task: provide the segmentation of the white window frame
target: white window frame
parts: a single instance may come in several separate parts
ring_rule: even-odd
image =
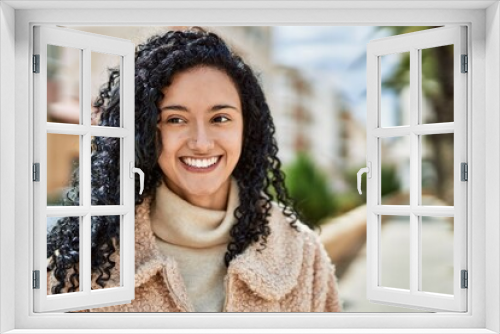
[[[467,290],[461,287],[461,270],[467,270],[466,230],[467,226],[467,189],[470,182],[462,182],[460,173],[461,163],[467,163],[467,135],[466,126],[467,104],[467,73],[461,73],[462,55],[467,54],[467,34],[465,26],[451,25],[450,26],[372,40],[367,47],[367,165],[371,168],[367,183],[367,300],[396,305],[407,305],[425,310],[436,311],[442,310],[462,312],[467,310]],[[422,120],[422,50],[439,47],[444,45],[453,45],[453,83],[454,93],[453,122],[426,124]],[[453,238],[452,259],[453,273],[451,283],[451,294],[443,294],[428,292],[422,289],[422,243],[421,224],[423,216],[432,217],[453,217]],[[450,206],[434,206],[422,205],[421,187],[422,135],[446,134],[453,135],[453,164],[454,204]],[[382,126],[381,117],[384,112],[380,101],[382,90],[382,56],[407,53],[410,59],[409,100],[409,116],[408,123],[390,127]],[[409,274],[408,289],[400,289],[382,285],[382,249],[389,245],[381,243],[381,218],[388,215],[408,217],[408,256]],[[381,199],[381,186],[382,140],[389,137],[398,138],[408,145],[409,174],[410,184],[408,205],[384,205]]]
[[[129,303],[135,296],[134,276],[135,251],[134,228],[135,217],[134,174],[133,170],[135,163],[134,61],[135,56],[134,43],[126,40],[57,27],[35,26],[34,31],[34,54],[39,54],[39,72],[33,75],[33,86],[34,162],[39,163],[40,180],[33,184],[34,213],[33,218],[34,241],[33,250],[33,269],[39,271],[39,289],[34,290],[34,312],[63,311],[78,310],[104,306]],[[66,216],[79,216],[79,248],[80,252],[79,261],[79,291],[47,296],[47,224],[47,217],[63,217]],[[80,124],[55,123],[47,121],[47,50],[49,45],[78,50],[79,54],[80,114]],[[47,206],[47,134],[77,135],[79,143],[79,177],[80,185],[78,206]],[[91,126],[91,104],[83,101],[91,101],[91,60],[93,52],[113,55],[119,58],[120,78],[120,127]],[[120,271],[120,285],[112,288],[91,290],[91,216],[119,215],[119,229],[121,251],[119,255]],[[118,166],[120,173],[120,201],[114,205],[91,205],[91,141],[93,136],[106,136],[120,140],[120,155]]]
[[[284,328],[296,328],[297,333],[339,333],[350,327],[349,333],[500,333],[500,260],[500,228],[500,174],[498,170],[500,159],[499,111],[500,105],[500,13],[498,1],[284,1],[190,2],[95,1],[4,1],[0,3],[0,183],[0,333],[47,333],[46,328],[66,333],[72,332],[68,328],[88,329],[93,333],[117,332],[142,333],[146,327],[165,333],[182,332],[172,328],[191,328],[190,333],[199,333],[210,327],[214,333],[235,333],[234,328],[252,328],[254,333],[282,333]],[[30,32],[34,24],[89,25],[320,25],[442,25],[459,24],[468,26],[470,46],[468,124],[470,161],[469,172],[470,181],[468,217],[469,278],[468,313],[392,314],[347,313],[343,314],[133,314],[36,314],[32,313],[31,267],[29,248],[32,243],[32,213],[25,208],[31,207],[31,160],[32,124],[30,98],[32,94],[30,74],[32,36]],[[125,6],[130,9],[102,10]],[[150,10],[136,10],[140,7]]]

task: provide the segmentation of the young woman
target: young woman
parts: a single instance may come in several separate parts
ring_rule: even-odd
[[[85,310],[89,312],[314,312],[340,311],[334,267],[315,233],[301,223],[286,190],[274,134],[275,128],[263,91],[252,69],[215,34],[197,28],[184,31],[170,31],[163,35],[153,37],[137,47],[135,81],[136,165],[145,172],[144,193],[136,196],[136,252],[135,299],[129,304]],[[73,292],[78,286],[78,222],[66,217],[49,234],[49,293]],[[119,285],[119,220],[115,217],[92,217],[92,286],[95,290]],[[116,203],[119,181],[114,161],[119,158],[118,140],[111,138],[95,137],[92,158],[92,200],[94,205]],[[99,109],[101,125],[112,126],[119,123],[119,106],[118,71],[112,71],[109,82],[102,91],[96,105]],[[78,203],[78,194],[74,193],[68,200]]]

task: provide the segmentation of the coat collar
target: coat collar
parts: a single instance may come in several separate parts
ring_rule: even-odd
[[[292,290],[297,284],[303,260],[303,238],[300,237],[300,233],[293,229],[279,207],[273,204],[269,220],[271,232],[267,239],[266,247],[262,246],[258,243],[253,243],[241,254],[232,260],[228,268],[228,278],[243,281],[255,293],[267,300],[279,300]],[[155,237],[151,229],[149,214],[152,199],[149,197],[144,199],[143,203],[136,207],[135,246],[135,264],[136,268],[135,281],[135,286],[138,287],[146,282],[159,272],[164,272],[163,268],[168,267],[172,270],[178,270],[175,261],[162,255],[156,245]],[[179,277],[179,272],[170,274]]]

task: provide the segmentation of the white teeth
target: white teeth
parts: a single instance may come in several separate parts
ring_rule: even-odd
[[[211,166],[217,162],[218,160],[217,156],[212,158],[208,159],[202,159],[184,158],[182,159],[184,163],[185,163],[190,166],[200,168],[207,168]]]

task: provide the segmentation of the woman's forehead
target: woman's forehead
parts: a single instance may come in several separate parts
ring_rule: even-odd
[[[193,103],[214,101],[224,99],[216,103],[224,102],[240,104],[240,99],[237,88],[229,76],[223,71],[213,68],[203,67],[182,72],[175,75],[170,85],[162,89],[164,97],[160,104],[160,108],[163,108],[162,104],[167,103],[176,102],[176,100]]]

